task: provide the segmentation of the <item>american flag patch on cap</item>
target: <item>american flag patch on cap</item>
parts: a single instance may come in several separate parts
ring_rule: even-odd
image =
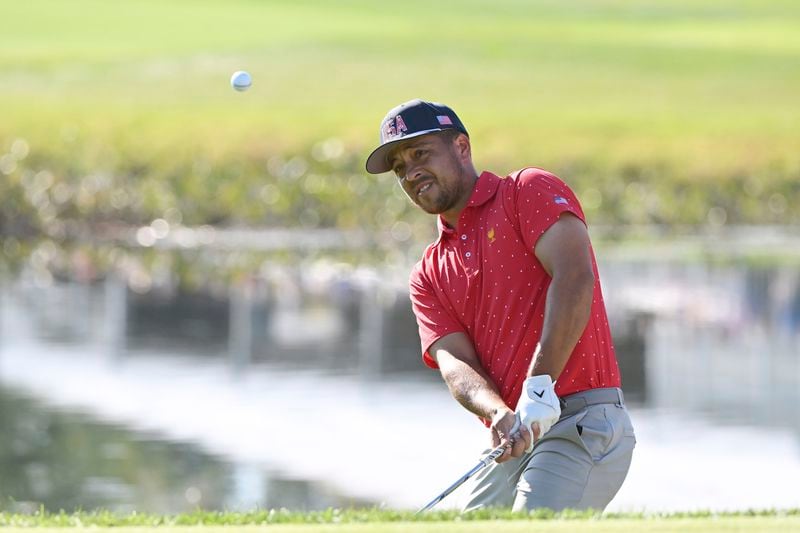
[[[450,117],[445,115],[440,115],[436,117],[440,125],[453,125],[452,121]]]

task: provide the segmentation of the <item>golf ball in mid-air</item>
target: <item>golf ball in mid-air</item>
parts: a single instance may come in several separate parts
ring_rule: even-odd
[[[237,71],[232,75],[230,83],[233,88],[238,91],[245,91],[250,87],[252,83],[252,79],[249,73],[245,71]]]

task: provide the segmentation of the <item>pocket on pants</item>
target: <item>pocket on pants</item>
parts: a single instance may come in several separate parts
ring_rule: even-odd
[[[577,428],[588,413],[587,408],[575,414],[560,420],[554,425],[536,445],[533,451],[534,456],[537,452],[558,450],[559,445],[559,441],[564,439],[572,442],[581,448],[585,447]]]
[[[598,461],[602,459],[610,449],[614,446],[614,442],[622,437],[623,429],[620,423],[614,423],[607,415],[606,411],[608,407],[603,404],[588,407],[586,415],[576,424],[576,430],[583,445],[594,461]]]

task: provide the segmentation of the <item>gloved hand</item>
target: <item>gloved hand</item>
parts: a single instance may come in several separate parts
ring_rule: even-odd
[[[519,416],[522,425],[530,430],[533,436],[532,424],[537,423],[540,431],[537,439],[541,438],[559,418],[561,413],[560,402],[554,391],[555,384],[549,375],[544,374],[527,378],[523,384],[523,389],[516,411]],[[526,452],[530,452],[534,445],[533,437]]]

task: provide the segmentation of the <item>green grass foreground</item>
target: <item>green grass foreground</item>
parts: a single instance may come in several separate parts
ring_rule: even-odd
[[[130,533],[155,530],[172,533],[198,531],[267,531],[272,533],[333,532],[351,531],[356,532],[469,533],[473,532],[512,533],[527,531],[548,532],[588,531],[593,532],[727,532],[731,531],[766,532],[783,532],[800,531],[800,510],[774,511],[750,511],[727,513],[702,512],[658,514],[571,512],[555,513],[544,511],[523,514],[501,509],[491,509],[463,516],[451,511],[433,512],[417,516],[411,512],[380,510],[331,510],[306,513],[272,510],[247,513],[213,512],[200,512],[171,516],[140,514],[119,515],[105,511],[69,513],[52,513],[42,512],[31,515],[0,513],[0,530],[5,531],[25,531],[33,528],[40,531],[88,530],[102,532],[122,528]]]

